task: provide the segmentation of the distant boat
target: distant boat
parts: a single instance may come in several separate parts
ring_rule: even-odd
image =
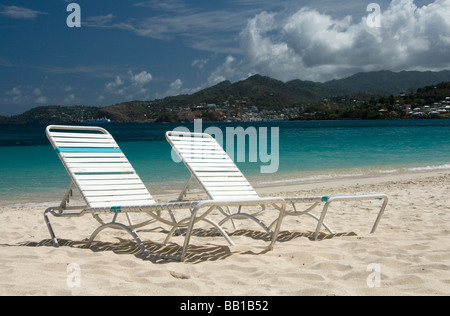
[[[105,124],[113,122],[109,119],[105,117],[98,119],[87,120],[82,122],[84,124],[92,125],[99,124]]]

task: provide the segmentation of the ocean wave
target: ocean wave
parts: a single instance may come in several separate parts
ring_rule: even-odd
[[[275,185],[291,184],[306,183],[314,182],[327,181],[342,178],[346,178],[361,177],[365,175],[364,173],[357,172],[359,173],[337,173],[323,174],[300,177],[289,178],[287,174],[287,177],[283,179],[272,180],[266,181],[258,181],[258,185],[264,186]]]
[[[261,185],[282,184],[289,184],[301,182],[315,181],[331,179],[334,177],[330,175],[316,175],[318,176],[314,176],[295,178],[281,179],[277,180],[265,181],[259,181],[260,186]]]
[[[431,165],[412,167],[405,167],[393,169],[379,170],[378,169],[378,173],[383,174],[391,174],[405,172],[413,172],[430,171],[443,170],[450,169],[450,164],[445,164],[441,165]]]
[[[351,178],[373,177],[385,175],[391,175],[408,172],[421,172],[443,170],[450,170],[450,164],[441,164],[439,165],[413,166],[393,166],[390,168],[382,169],[378,167],[359,168],[354,170],[344,170],[334,171],[326,174],[322,173],[305,175],[299,174],[291,174],[287,173],[283,174],[284,178],[272,179],[262,179],[256,180],[257,185],[264,186],[277,185],[275,186],[284,185],[297,184],[317,182]]]
[[[391,169],[387,170],[379,170],[378,172],[382,174],[387,174],[396,173],[400,171],[399,169]]]
[[[450,164],[445,164],[443,165],[435,165],[437,166],[430,165],[432,166],[418,167],[409,168],[406,170],[411,171],[426,171],[441,170],[450,169]]]

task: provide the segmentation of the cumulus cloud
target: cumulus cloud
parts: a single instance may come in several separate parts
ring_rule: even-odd
[[[128,73],[128,77],[122,78],[121,76],[117,76],[114,80],[109,82],[105,84],[105,91],[112,94],[122,95],[129,100],[142,95],[146,93],[148,90],[145,86],[153,80],[153,76],[148,72],[144,70],[137,74],[135,74],[130,70]]]
[[[231,77],[235,74],[236,70],[234,67],[235,59],[233,56],[228,56],[223,64],[210,75],[208,79],[208,84],[210,85],[214,85],[224,81]]]
[[[114,91],[116,88],[124,84],[124,83],[120,77],[121,76],[117,76],[115,80],[110,82],[105,85],[106,89],[110,91]]]
[[[134,84],[138,85],[142,85],[146,84],[152,80],[152,75],[146,71],[142,71],[142,72],[136,75],[134,75],[130,70],[129,74],[131,75],[131,82]]]
[[[248,21],[247,25],[240,35],[243,58],[238,61],[230,56],[209,78],[210,82],[226,79],[240,78],[252,73],[258,73],[284,80],[298,79],[322,81],[345,77],[360,71],[389,70],[395,71],[406,70],[440,70],[450,68],[450,0],[437,0],[427,6],[417,7],[413,0],[393,0],[385,11],[381,11],[381,27],[375,27],[367,19],[372,17],[370,11],[364,18],[356,20],[351,16],[336,18],[313,9],[303,8],[291,14],[263,12]]]
[[[183,81],[180,79],[176,79],[175,81],[170,84],[168,91],[166,91],[165,96],[174,96],[178,95],[183,94]]]
[[[170,96],[176,96],[184,94],[191,94],[199,91],[207,87],[207,85],[205,84],[191,89],[184,87],[184,81],[178,78],[170,84],[168,90],[161,94],[160,93],[156,93],[156,97],[158,98],[162,98]]]

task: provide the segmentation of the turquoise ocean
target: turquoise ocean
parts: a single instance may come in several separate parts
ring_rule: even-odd
[[[417,172],[429,170],[439,170],[450,171],[450,120],[430,120],[354,121],[271,122],[231,123],[202,123],[203,130],[211,127],[222,130],[225,136],[227,128],[235,129],[241,126],[244,131],[255,130],[259,132],[267,128],[268,134],[267,139],[259,137],[258,141],[267,145],[269,149],[266,153],[274,159],[278,156],[270,152],[272,137],[278,129],[279,152],[277,173],[261,174],[261,167],[271,164],[260,159],[255,162],[250,162],[250,150],[247,142],[244,162],[236,163],[254,186],[265,186],[304,183],[332,180],[338,178],[355,178],[355,183],[358,177]],[[0,126],[0,206],[6,205],[51,203],[61,199],[70,183],[70,179],[58,157],[45,136],[45,126],[37,125],[25,125],[21,126]],[[171,148],[165,139],[165,132],[181,127],[194,131],[194,124],[153,123],[149,124],[120,124],[111,123],[103,125],[115,138],[126,155],[153,195],[172,194],[176,197],[190,176],[184,164],[173,162]]]

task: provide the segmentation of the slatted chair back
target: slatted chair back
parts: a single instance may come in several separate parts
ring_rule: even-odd
[[[130,163],[112,136],[104,128],[84,126],[80,127],[54,125],[47,127],[46,134],[76,186],[85,200],[89,208],[108,208],[119,211],[121,207],[131,206],[135,207],[155,204],[155,201]]]
[[[232,160],[215,139],[211,135],[199,133],[192,133],[171,131],[166,133],[166,138],[174,150],[180,157],[193,176],[197,178],[199,182],[211,199],[215,200],[238,199],[254,199],[259,197],[251,185]]]

